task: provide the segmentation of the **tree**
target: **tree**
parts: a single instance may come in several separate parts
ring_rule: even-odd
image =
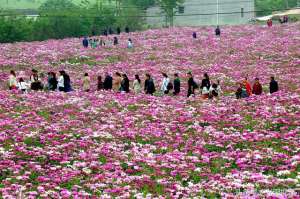
[[[168,25],[173,26],[174,16],[177,12],[177,8],[184,3],[184,0],[157,0],[157,2],[160,6],[162,10],[166,17],[166,24],[170,24]]]

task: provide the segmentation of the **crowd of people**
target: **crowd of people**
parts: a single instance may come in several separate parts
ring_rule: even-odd
[[[69,75],[64,71],[59,71],[58,79],[55,72],[49,72],[46,79],[42,73],[39,75],[37,70],[32,69],[31,74],[26,82],[24,76],[17,78],[15,71],[11,70],[9,77],[9,90],[20,90],[26,94],[29,90],[35,91],[44,90],[53,91],[68,92],[72,91],[71,80]],[[142,85],[142,82],[138,74],[135,75],[134,80],[131,85],[128,75],[115,72],[113,76],[108,73],[105,74],[104,81],[101,76],[97,76],[97,90],[111,90],[118,92],[129,93],[132,89],[136,95],[143,92],[143,89],[145,94],[153,95],[156,91],[155,81],[150,74],[145,74],[144,85]],[[201,82],[200,86],[195,82],[192,72],[187,72],[187,97],[195,96],[199,91],[202,98],[207,99],[218,98],[222,93],[220,81],[212,82],[208,74],[205,73]],[[173,95],[175,96],[179,94],[181,90],[181,80],[178,73],[173,74],[173,80],[170,79],[167,73],[162,73],[162,78],[159,91],[164,95]],[[255,82],[252,87],[247,78],[247,76],[243,81],[238,83],[238,87],[235,94],[237,99],[244,98],[254,95],[261,95],[263,92],[263,88],[258,78],[255,79]],[[86,92],[90,92],[92,83],[89,74],[85,73],[82,78],[82,90]],[[273,93],[279,90],[277,81],[272,75],[269,87],[269,92]]]
[[[288,23],[289,19],[287,15],[285,15],[281,17],[280,16],[278,20],[280,24]],[[268,19],[267,21],[267,25],[268,27],[272,27],[273,25],[273,20],[272,19]]]

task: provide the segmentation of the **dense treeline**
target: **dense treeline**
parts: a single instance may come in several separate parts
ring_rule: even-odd
[[[14,13],[0,13],[0,43],[23,41],[45,40],[50,38],[59,39],[69,37],[77,37],[85,35],[98,35],[110,27],[114,29],[119,26],[122,30],[126,25],[132,30],[139,30],[146,27],[144,18],[145,10],[156,3],[164,8],[164,12],[172,25],[172,17],[174,14],[174,8],[184,1],[182,0],[115,0],[116,4],[114,5],[91,4],[89,0],[82,0],[80,5],[74,4],[72,0],[47,0],[42,4],[38,10],[40,17],[32,18],[18,16]],[[270,14],[274,10],[281,10],[297,6],[297,0],[255,0],[256,11],[263,11],[255,13],[259,16]]]
[[[257,11],[263,11],[261,12],[257,12],[256,14],[257,16],[261,16],[268,15],[272,13],[272,10],[282,10],[291,8],[297,6],[297,0],[255,0],[255,6]]]
[[[39,11],[39,17],[31,18],[33,17],[22,17],[12,13],[0,15],[0,43],[23,41],[28,41],[45,40],[50,38],[59,39],[69,37],[75,37],[87,35],[99,35],[106,29],[110,28],[115,29],[119,27],[124,30],[124,26],[128,26],[132,30],[138,30],[143,28],[144,21],[142,17],[136,17],[144,15],[144,11],[133,6],[127,8],[123,8],[121,12],[117,13],[115,8],[108,6],[90,5],[78,6],[74,4],[69,0],[49,0],[40,6]],[[6,16],[10,14],[13,16]]]

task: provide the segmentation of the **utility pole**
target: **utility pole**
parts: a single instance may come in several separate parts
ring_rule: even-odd
[[[219,0],[217,0],[217,25],[219,25]]]

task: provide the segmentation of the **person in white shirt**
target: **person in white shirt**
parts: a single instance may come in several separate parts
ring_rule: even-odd
[[[58,90],[61,91],[65,91],[64,86],[64,73],[66,72],[62,71],[59,71],[60,75],[58,79]]]
[[[26,92],[28,88],[26,82],[22,79],[24,78],[20,78],[19,81],[18,86],[19,90],[21,90],[24,94]]]
[[[10,90],[14,90],[17,89],[17,80],[16,76],[15,71],[11,70],[10,72],[9,79],[9,88]]]
[[[128,48],[130,49],[133,48],[133,43],[131,39],[129,37],[127,47]]]
[[[163,77],[164,77],[161,85],[161,90],[164,94],[168,94],[169,93],[168,86],[170,82],[170,80],[167,74],[166,73],[162,73]]]

